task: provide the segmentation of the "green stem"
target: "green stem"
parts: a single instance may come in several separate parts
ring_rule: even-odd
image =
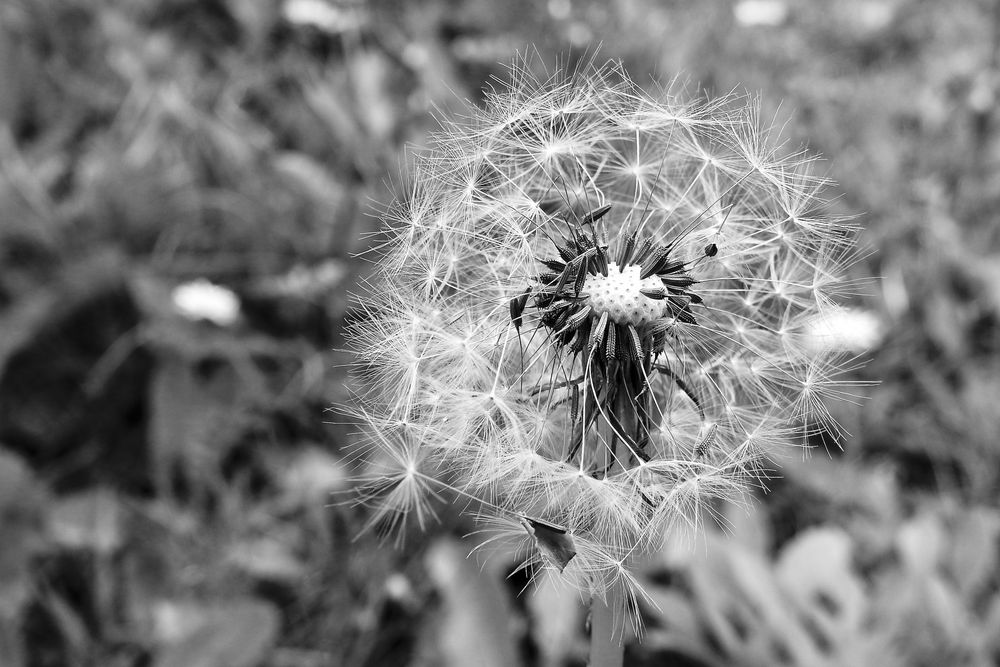
[[[591,603],[591,630],[589,667],[622,667],[623,663],[624,641],[624,619],[616,619],[615,612],[617,608],[621,614],[622,605],[620,604],[622,592],[615,587],[607,592],[605,601],[594,596]]]

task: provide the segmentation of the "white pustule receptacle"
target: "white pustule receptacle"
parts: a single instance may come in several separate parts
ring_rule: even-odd
[[[655,274],[642,280],[640,265],[626,265],[622,271],[616,263],[608,262],[608,276],[600,274],[587,277],[583,290],[589,296],[586,302],[597,315],[607,312],[610,320],[620,324],[631,324],[637,328],[665,317],[670,317],[668,302],[648,297],[641,290],[654,291],[663,290],[663,284]]]

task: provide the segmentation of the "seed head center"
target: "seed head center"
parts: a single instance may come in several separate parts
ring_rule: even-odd
[[[661,318],[669,316],[669,312],[665,301],[652,299],[641,293],[642,289],[655,290],[662,287],[661,280],[654,275],[641,280],[641,267],[637,265],[627,265],[620,271],[617,263],[609,262],[607,277],[599,273],[594,276],[588,276],[583,291],[589,295],[587,302],[598,316],[606,312],[610,320],[620,324],[631,324],[637,327],[651,323]]]

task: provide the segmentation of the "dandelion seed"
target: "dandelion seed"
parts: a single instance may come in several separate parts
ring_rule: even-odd
[[[478,498],[480,519],[519,542],[534,572],[547,571],[599,600],[624,585],[624,607],[636,605],[634,566],[672,530],[700,524],[703,510],[714,499],[736,497],[760,472],[763,452],[787,444],[825,413],[824,400],[849,390],[838,383],[836,349],[809,343],[812,324],[832,310],[854,231],[850,223],[822,214],[821,180],[808,175],[809,160],[801,154],[784,155],[771,141],[752,101],[741,98],[695,103],[663,90],[650,95],[631,82],[618,66],[610,64],[533,80],[522,65],[513,66],[510,85],[495,87],[469,121],[445,126],[431,151],[414,166],[414,187],[388,218],[394,232],[353,335],[362,363],[364,418],[374,431],[406,423],[405,433],[371,438],[375,448],[396,465],[376,519],[407,513],[429,518],[429,498],[443,490],[426,482],[435,473],[462,496]]]

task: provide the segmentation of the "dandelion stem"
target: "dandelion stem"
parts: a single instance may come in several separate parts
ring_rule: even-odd
[[[623,593],[618,586],[613,586],[607,592],[604,599],[597,597],[592,598],[591,609],[591,631],[589,667],[622,667],[623,663],[624,643],[624,634],[622,630],[624,626],[624,620],[616,621],[615,610],[623,608],[618,603]]]

